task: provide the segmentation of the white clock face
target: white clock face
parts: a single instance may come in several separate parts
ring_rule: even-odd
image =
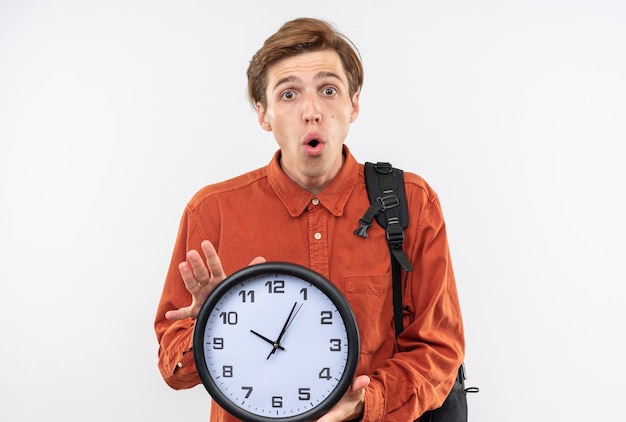
[[[344,392],[351,380],[354,367],[347,369],[349,347],[356,348],[350,355],[358,355],[358,340],[350,342],[349,330],[337,304],[316,285],[294,275],[266,273],[252,276],[233,285],[214,299],[203,330],[203,352],[206,369],[212,385],[214,398],[231,413],[242,411],[258,416],[257,420],[276,419],[298,420],[299,415],[319,411],[331,394],[335,398]],[[340,381],[342,391],[337,393]]]

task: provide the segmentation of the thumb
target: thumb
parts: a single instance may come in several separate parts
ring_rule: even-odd
[[[370,382],[370,378],[366,375],[362,375],[355,378],[352,383],[351,387],[352,391],[357,391],[364,388],[368,386]]]

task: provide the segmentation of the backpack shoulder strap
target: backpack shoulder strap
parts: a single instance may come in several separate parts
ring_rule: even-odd
[[[404,175],[402,170],[394,168],[390,163],[384,162],[373,163],[365,162],[365,182],[370,202],[370,206],[359,222],[359,226],[354,233],[362,237],[367,238],[367,229],[372,225],[372,221],[375,217],[377,221],[385,230],[391,256],[394,315],[394,322],[397,338],[403,329],[402,312],[402,301],[401,268],[408,272],[413,270],[408,258],[402,248],[404,240],[404,230],[408,224],[408,209],[404,184]]]
[[[386,232],[386,236],[392,255],[405,271],[412,271],[412,266],[402,248],[404,240],[404,230],[408,225],[408,209],[404,184],[404,174],[402,170],[392,167],[391,163],[383,162],[374,163],[365,162],[365,181],[370,201],[370,206],[359,222],[359,226],[354,233],[362,237],[367,238],[367,229],[371,226],[374,216],[380,225]]]

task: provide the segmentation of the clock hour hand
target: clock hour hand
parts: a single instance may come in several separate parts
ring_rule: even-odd
[[[273,349],[268,356],[267,359],[269,359],[271,355],[273,355],[276,351],[278,349],[284,350],[280,343],[287,329],[291,324],[293,320],[301,308],[303,304],[301,304],[296,310],[297,304],[299,303],[295,302],[290,312],[286,321],[285,322],[277,339],[273,344]]]
[[[264,340],[274,346],[276,343],[268,338],[253,330],[250,330],[250,332]],[[278,348],[282,350],[285,350],[283,349],[285,348],[280,345],[278,345]]]

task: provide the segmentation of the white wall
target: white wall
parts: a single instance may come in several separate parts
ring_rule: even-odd
[[[481,387],[481,393],[469,397],[472,422],[616,420],[622,411],[625,347],[623,296],[625,273],[624,142],[626,138],[626,3],[620,0],[436,1],[258,1],[49,1],[0,1],[0,319],[0,363],[0,421],[202,421],[208,418],[208,397],[202,386],[179,393],[165,386],[156,367],[157,344],[151,325],[185,201],[201,186],[265,164],[277,147],[271,136],[260,129],[245,97],[245,67],[264,39],[288,19],[306,15],[332,20],[359,45],[367,68],[360,115],[347,142],[360,160],[385,160],[423,175],[439,192],[446,215],[466,326],[469,384]]]

